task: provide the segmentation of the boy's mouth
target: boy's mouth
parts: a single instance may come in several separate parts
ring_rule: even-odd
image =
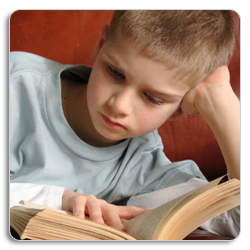
[[[122,125],[119,123],[117,123],[113,121],[106,116],[102,114],[101,114],[103,119],[106,124],[114,130],[117,131],[122,131],[127,129]]]

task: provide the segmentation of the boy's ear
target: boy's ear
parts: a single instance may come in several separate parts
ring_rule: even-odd
[[[94,62],[98,54],[104,43],[108,33],[109,29],[109,28],[108,24],[104,24],[102,27],[102,34],[101,38],[100,38],[94,53]]]
[[[173,121],[177,119],[183,115],[183,112],[181,108],[179,108],[173,115],[169,117],[168,121]]]

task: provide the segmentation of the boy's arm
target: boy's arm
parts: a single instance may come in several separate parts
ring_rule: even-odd
[[[227,166],[228,173],[230,177],[240,179],[240,103],[237,97],[232,90],[229,80],[229,72],[227,66],[223,66],[218,68],[204,80],[192,89],[184,96],[181,107],[183,112],[189,114],[196,114],[200,113],[204,118],[214,133],[223,155]]]

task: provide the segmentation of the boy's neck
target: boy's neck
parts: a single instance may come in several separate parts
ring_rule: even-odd
[[[97,132],[93,125],[91,118],[89,114],[86,100],[87,84],[78,83],[72,80],[65,78],[61,78],[61,90],[62,106],[65,117],[70,126],[79,138],[89,145],[97,147],[105,147],[114,145],[120,142],[111,141],[105,138]]]

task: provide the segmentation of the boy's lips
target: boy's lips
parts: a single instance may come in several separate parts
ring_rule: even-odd
[[[122,124],[121,126],[121,124],[111,120],[111,119],[101,113],[103,119],[106,124],[113,129],[117,131],[127,130],[126,129]]]

